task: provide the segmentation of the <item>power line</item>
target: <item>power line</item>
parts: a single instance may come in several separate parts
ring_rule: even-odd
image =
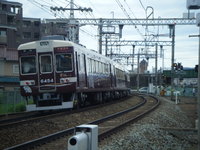
[[[52,15],[46,7],[45,9],[45,6],[48,7],[47,5],[44,5],[39,3],[34,0],[33,1],[29,0],[26,1],[28,1],[34,5],[40,8],[44,11],[50,14],[51,15]]]
[[[135,18],[136,20],[137,18],[136,16],[130,7],[129,6],[127,2],[125,1],[127,0],[124,0],[124,2],[128,8],[129,10]],[[146,28],[144,29],[148,32],[146,33],[149,34],[149,32],[148,28]],[[144,28],[144,26],[141,27]]]
[[[139,0],[140,3],[143,9],[146,11],[146,10],[141,0]]]
[[[124,7],[119,0],[114,0],[116,1],[118,5],[126,16],[130,19],[132,18],[130,16]],[[143,35],[139,30],[136,25],[133,21],[131,21],[133,25],[134,25],[136,30],[140,35],[144,40],[144,36]]]
[[[84,30],[80,28],[80,32],[81,31],[86,34],[96,39],[97,36],[90,33],[88,32],[90,31]]]
[[[129,10],[133,15],[136,19],[137,19],[137,18],[133,11],[132,10],[129,6],[127,2],[125,1],[127,0],[124,0],[124,2],[128,8]]]

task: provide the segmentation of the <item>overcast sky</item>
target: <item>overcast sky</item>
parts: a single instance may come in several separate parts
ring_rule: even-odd
[[[187,13],[186,4],[186,0],[123,0],[74,0],[74,2],[77,6],[86,7],[91,7],[93,10],[93,14],[89,13],[75,12],[75,17],[80,18],[95,18],[127,18],[127,17],[119,6],[117,2],[118,1],[122,4],[124,8],[131,18],[146,18],[145,9],[148,5],[154,8],[154,19],[159,17],[164,18],[183,18],[183,13]],[[176,26],[175,49],[175,62],[181,62],[184,67],[194,67],[198,62],[198,38],[189,38],[189,35],[198,35],[198,27],[195,25],[185,26]],[[69,11],[62,14],[53,14],[48,7],[52,6],[65,7],[69,7],[69,0],[12,0],[19,2],[23,4],[23,17],[46,18],[60,18],[61,16],[67,18],[69,17]],[[80,35],[80,40],[81,44],[85,45],[89,48],[98,50],[97,28],[92,26],[86,26],[81,28]],[[123,31],[123,35],[122,39],[129,40],[141,40],[142,38],[136,30],[134,26],[124,26]],[[153,34],[168,34],[169,32],[168,26],[162,26],[158,27],[154,26],[153,27],[149,27],[149,31]],[[170,68],[171,64],[171,47],[164,47],[165,52],[164,55],[164,67]],[[132,47],[122,47],[123,53],[128,53],[131,51]],[[151,70],[154,66],[155,59],[151,59],[149,62],[149,69]],[[137,27],[144,36],[145,32],[144,27],[138,26]],[[160,40],[171,40],[170,38],[166,37],[159,37]],[[159,59],[158,67],[162,67],[162,61],[163,60]],[[194,13],[198,13],[198,9],[190,12]],[[136,47],[136,50],[138,50],[142,47]],[[154,50],[154,48],[149,50]]]

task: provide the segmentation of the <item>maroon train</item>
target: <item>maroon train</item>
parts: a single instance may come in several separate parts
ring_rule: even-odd
[[[22,96],[28,97],[32,96],[34,100],[34,104],[27,105],[27,111],[40,110],[71,108],[89,103],[95,103],[126,96],[130,93],[130,89],[128,87],[130,80],[128,73],[124,68],[124,67],[108,58],[84,47],[69,41],[59,40],[42,40],[33,42],[26,43],[19,46],[18,50],[20,69],[20,87]]]

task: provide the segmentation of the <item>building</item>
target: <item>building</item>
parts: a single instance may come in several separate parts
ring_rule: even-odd
[[[0,37],[1,41],[0,43],[1,45],[5,45],[9,48],[16,48],[17,44],[19,44],[19,40],[16,40],[21,28],[22,22],[22,4],[20,3],[14,2],[10,2],[2,0],[3,1],[0,1]]]
[[[147,72],[148,62],[147,61],[143,59],[140,63],[140,69],[139,73],[142,74],[146,73]]]
[[[20,43],[20,36],[22,21],[22,4],[20,3],[14,2],[10,2],[2,0],[0,3],[0,52],[0,89],[9,89],[13,88],[18,87],[19,82],[18,75],[18,68],[17,47]]]
[[[79,43],[79,25],[73,25],[73,22],[67,19],[46,19],[42,20],[42,22],[40,18],[24,18],[23,15],[22,4],[17,2],[12,2],[4,0],[0,0],[0,57],[0,90],[13,90],[13,88],[19,87],[19,72],[18,57],[17,48],[20,44],[32,41],[40,40],[42,36],[51,35],[63,35],[67,39],[74,42]]]
[[[21,43],[25,43],[27,42],[39,40],[41,37],[41,19],[39,18],[23,18],[22,23],[22,25],[20,37],[21,37],[20,40],[20,45]]]
[[[74,41],[75,43],[79,43],[79,26],[77,25],[73,25],[73,21],[71,21],[68,19],[44,19],[42,22],[41,32],[41,36],[54,35],[62,35],[67,39],[70,41]]]

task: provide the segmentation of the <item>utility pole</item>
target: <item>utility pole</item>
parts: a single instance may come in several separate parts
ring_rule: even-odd
[[[99,24],[98,29],[99,27],[98,31],[99,29],[99,53],[102,54],[102,34],[103,36],[102,31],[103,26],[102,23],[103,25],[102,20],[100,17]]]
[[[160,50],[162,55],[161,59],[162,57],[162,73],[164,70],[164,50],[162,45],[160,45]]]
[[[189,37],[198,37],[199,39],[199,46],[198,50],[199,48],[198,57],[198,87],[197,96],[197,100],[198,106],[197,104],[198,116],[198,150],[200,150],[200,25],[199,28],[199,35],[189,35]]]
[[[74,0],[71,0],[70,3],[70,19],[73,19],[74,17]]]
[[[76,26],[73,24],[75,24],[75,20],[73,20],[74,18],[74,0],[71,0],[70,3],[70,23],[71,25],[69,27],[69,40],[73,41],[74,42],[75,42],[76,34]]]
[[[89,7],[90,8],[77,7],[79,8],[74,8],[74,0],[70,0],[70,8],[58,7],[50,7],[51,10],[56,11],[70,11],[70,19],[74,19],[74,11],[79,11],[84,12],[82,11],[91,12],[94,11]],[[80,21],[79,19],[78,21]]]
[[[157,61],[158,55],[158,45],[156,42],[156,46],[155,59],[155,86],[156,88],[155,93],[157,96],[157,89],[158,81],[157,68],[157,63],[158,59]]]
[[[79,24],[77,24],[77,20],[74,19],[74,13],[75,9],[77,11],[84,11],[88,12],[88,11],[92,12],[92,9],[90,8],[84,8],[80,7],[78,8],[74,8],[74,0],[70,0],[70,8],[58,7],[50,7],[51,10],[56,11],[70,11],[69,24],[68,22],[67,29],[69,33],[68,38],[69,41],[72,41],[76,43],[79,43],[79,41],[76,37],[80,36],[79,35]]]
[[[108,38],[106,34],[106,39],[105,52],[106,57],[108,54],[108,48],[107,44],[108,42]]]
[[[171,59],[171,100],[173,100],[173,95],[174,91],[173,93],[174,87],[174,65],[173,67],[174,62],[174,58],[175,44],[175,24],[171,24],[169,25],[170,33],[170,38],[172,38],[172,52],[171,56],[172,54]]]
[[[196,25],[198,26],[199,30],[199,35],[194,35],[198,37],[199,37],[199,44],[198,42],[199,46],[198,59],[198,87],[197,100],[198,106],[197,104],[198,108],[197,106],[198,118],[198,139],[197,137],[198,141],[198,150],[200,150],[200,14],[199,12],[196,16]],[[194,1],[190,0],[187,0],[187,7],[188,11],[191,9],[200,9],[200,2],[198,1],[197,0],[194,4]],[[191,37],[193,36],[188,36]]]
[[[132,45],[133,49],[133,53],[131,54],[133,54],[132,59],[132,73],[134,70],[134,61],[135,49],[135,45]]]
[[[140,62],[139,64],[140,57],[140,49],[138,52],[137,65],[137,92],[139,92],[139,83],[140,85],[139,81],[140,75],[139,76],[140,72]]]

